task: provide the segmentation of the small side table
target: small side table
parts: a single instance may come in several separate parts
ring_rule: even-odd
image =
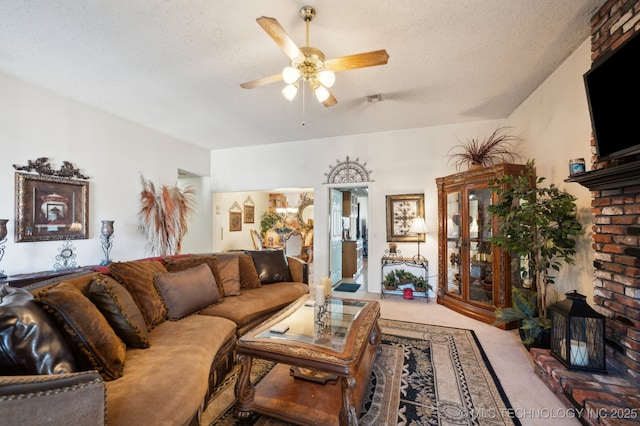
[[[392,252],[386,250],[381,260],[381,298],[385,298],[385,294],[404,295],[405,289],[410,288],[414,296],[424,297],[429,304],[430,296],[428,286],[428,261],[422,257],[406,258],[402,256],[399,250]],[[393,286],[385,286],[385,281],[391,273],[398,273],[395,271],[402,271],[410,274],[414,277],[412,281],[402,282],[396,279]],[[425,287],[417,287],[415,279],[423,279]]]

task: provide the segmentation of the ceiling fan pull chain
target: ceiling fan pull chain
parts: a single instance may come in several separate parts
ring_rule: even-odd
[[[306,85],[302,84],[302,126],[305,126],[305,98],[306,100],[305,93],[305,86]]]

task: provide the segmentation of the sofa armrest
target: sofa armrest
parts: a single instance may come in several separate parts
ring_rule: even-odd
[[[50,375],[10,376],[0,376],[0,416],[3,425],[10,426],[42,424],[65,424],[104,425],[106,421],[106,389],[104,381],[96,371],[89,371],[77,373]]]
[[[299,258],[291,256],[287,256],[287,261],[289,266],[289,270],[293,281],[308,284],[308,266],[307,262]]]

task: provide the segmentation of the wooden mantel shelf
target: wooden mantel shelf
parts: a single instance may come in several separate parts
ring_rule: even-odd
[[[636,185],[640,185],[640,161],[635,161],[629,163],[608,167],[602,169],[590,171],[567,178],[564,182],[575,182],[580,184],[590,190],[599,190],[612,189]]]

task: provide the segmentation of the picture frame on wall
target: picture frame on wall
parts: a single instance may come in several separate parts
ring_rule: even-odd
[[[417,194],[391,195],[386,195],[386,220],[387,242],[425,242],[425,234],[413,234],[409,233],[414,220],[417,216],[424,218],[424,193]]]
[[[254,213],[255,209],[254,210],[255,205],[251,197],[249,196],[245,199],[244,204],[244,223],[251,224],[255,223],[255,217]]]
[[[16,242],[30,242],[60,240],[88,239],[89,210],[89,182],[47,175],[38,175],[16,172],[15,176],[16,192]]]
[[[229,212],[229,230],[232,231],[242,231],[242,212]]]
[[[254,206],[250,205],[245,205],[244,208],[244,223],[251,224],[255,223],[254,210]]]

